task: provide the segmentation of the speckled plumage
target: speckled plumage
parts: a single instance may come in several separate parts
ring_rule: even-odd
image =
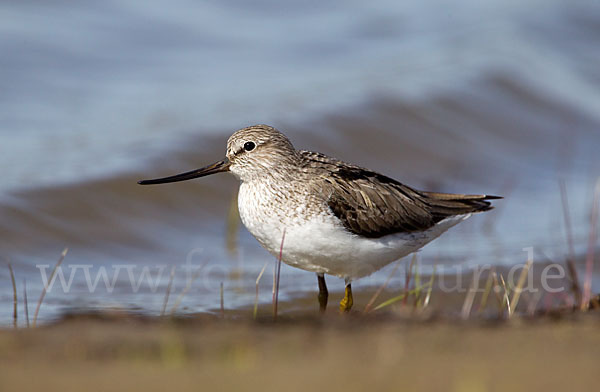
[[[146,184],[180,181],[223,171],[231,171],[240,181],[238,204],[241,220],[262,246],[274,255],[278,255],[284,231],[283,261],[293,266],[321,274],[329,274],[345,278],[347,282],[371,274],[389,263],[417,250],[472,214],[492,209],[489,201],[496,196],[451,194],[419,191],[390,178],[370,170],[346,163],[316,152],[297,150],[283,134],[270,126],[258,125],[238,130],[227,141],[226,159],[201,169],[171,177],[140,182]]]
[[[492,207],[486,199],[495,198],[484,195],[453,195],[418,191],[380,174],[315,152],[296,150],[285,136],[272,127],[260,125],[238,130],[228,141],[227,157],[231,163],[230,169],[241,181],[238,202],[239,211],[243,223],[262,245],[273,254],[278,255],[284,228],[287,234],[283,249],[283,261],[294,266],[319,273],[325,273],[343,277],[349,280],[367,275],[395,260],[415,251],[474,212],[486,211]],[[243,151],[243,144],[249,141],[256,143],[256,148],[249,152]]]

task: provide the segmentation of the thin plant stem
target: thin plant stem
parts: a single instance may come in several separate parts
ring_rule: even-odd
[[[488,302],[489,295],[492,289],[493,283],[494,278],[493,273],[495,270],[492,266],[492,269],[489,274],[487,278],[485,287],[479,306],[478,313],[481,314],[487,305],[487,300]]]
[[[222,281],[220,284],[220,312],[221,318],[224,318],[224,285]]]
[[[226,247],[230,255],[237,255],[238,251],[237,240],[239,229],[240,224],[240,220],[238,208],[238,195],[239,194],[235,193],[231,200],[227,216],[226,225]]]
[[[170,294],[175,273],[175,266],[172,266],[170,274],[170,276],[165,295],[161,312],[161,317],[165,315],[166,309],[167,307]]]
[[[381,293],[387,286],[396,272],[400,264],[401,260],[398,260],[395,264],[392,270],[388,276],[386,280],[378,289],[372,297],[366,306],[363,312],[367,313],[372,310],[371,309],[374,303]]]
[[[563,178],[559,182],[563,212],[563,216],[565,223],[565,231],[569,254],[569,255],[566,261],[567,269],[569,273],[571,282],[571,289],[574,295],[577,307],[580,307],[582,302],[582,294],[577,271],[574,263],[575,255],[571,222],[566,184]]]
[[[535,315],[535,312],[537,308],[537,306],[542,297],[542,290],[535,292],[532,299],[529,303],[527,311],[528,315],[533,316]]]
[[[275,284],[275,289],[273,297],[273,316],[274,320],[277,320],[278,314],[278,299],[280,280],[280,276],[282,257],[283,247],[286,233],[286,229],[284,227],[282,238],[279,255],[276,265]]]
[[[520,298],[521,294],[529,273],[529,270],[533,262],[530,258],[526,263],[523,268],[519,277],[516,288],[515,288],[513,293],[512,300],[509,306],[510,309],[509,314],[514,314]]]
[[[182,291],[177,298],[175,302],[170,311],[170,315],[174,314],[181,303],[185,295],[191,290],[193,283],[199,276],[201,272],[203,267],[209,262],[205,261],[192,276],[188,281],[186,285]]]
[[[415,294],[417,291],[429,286],[429,283],[422,285],[421,287],[412,289],[397,296],[387,300],[377,306],[373,309],[375,311],[383,308],[393,304],[404,299],[407,296]]]
[[[508,316],[509,318],[512,316],[510,303],[509,294],[509,290],[507,286],[504,278],[502,274],[500,274],[500,280],[504,293],[503,292],[502,310],[503,310],[505,306],[508,312]]]
[[[421,283],[420,268],[420,264],[418,260],[417,260],[415,264],[415,279],[414,277],[415,284],[415,288],[418,288],[414,296],[414,308],[418,308],[421,295]]]
[[[594,256],[596,244],[596,234],[598,219],[598,210],[600,202],[600,177],[596,183],[593,202],[590,227],[589,244],[586,259],[586,270],[584,278],[584,286],[581,306],[581,310],[588,310],[589,304],[591,298],[592,278],[594,262]]]
[[[30,325],[29,320],[28,304],[27,291],[26,281],[24,278],[23,283],[23,290],[24,310],[26,323],[26,327],[29,328]]]
[[[500,292],[502,288],[499,282],[498,275],[495,270],[492,273],[494,285],[493,283],[493,289],[498,305],[498,315],[500,319],[503,316],[504,312],[504,296],[501,295]]]
[[[425,309],[429,304],[431,296],[433,289],[433,284],[437,266],[435,265],[434,264],[432,274],[427,285],[430,287],[428,287],[426,295],[423,301],[423,309]]]
[[[410,283],[412,277],[413,267],[415,263],[417,257],[416,253],[414,253],[407,271],[405,281],[405,286],[404,291],[405,295],[403,298],[403,305],[407,304],[408,295]]]
[[[14,273],[14,272],[11,264],[9,260],[7,264],[9,270],[11,281],[13,289],[13,324],[14,328],[17,328],[18,324],[18,305],[17,290]]]
[[[44,286],[36,307],[33,318],[32,327],[35,328],[37,323],[37,319],[39,312],[40,308],[45,297],[48,287]],[[57,270],[60,266],[64,260],[68,252],[68,248],[65,248],[62,253],[58,261],[53,269],[49,279],[48,284],[53,281],[54,276]]]
[[[265,271],[268,264],[266,261],[260,272],[256,280],[255,293],[255,297],[253,313],[253,319],[256,319],[258,310],[259,289],[259,283]]]
[[[479,282],[476,278],[476,274],[474,274],[470,287],[466,295],[461,312],[461,319],[466,320],[469,318],[474,300],[477,288]]]

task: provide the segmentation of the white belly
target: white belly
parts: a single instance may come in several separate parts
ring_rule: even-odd
[[[278,258],[283,235],[285,229],[285,239],[283,243],[282,261],[292,266],[317,273],[324,273],[344,278],[355,279],[369,275],[390,263],[419,249],[454,225],[469,217],[470,214],[448,218],[430,229],[422,232],[392,234],[379,238],[371,239],[358,236],[345,229],[336,217],[328,213],[313,216],[307,219],[302,214],[303,206],[296,206],[294,213],[285,213],[269,207],[267,203],[262,204],[258,198],[265,194],[257,195],[256,190],[241,184],[238,205],[241,219],[243,223],[264,248]]]

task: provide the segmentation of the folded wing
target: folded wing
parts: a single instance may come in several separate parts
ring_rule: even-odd
[[[346,164],[316,153],[303,152],[306,159],[317,161],[322,164],[324,160],[329,164],[326,168],[327,173],[323,173],[321,185],[328,204],[334,214],[351,233],[371,238],[376,238],[400,232],[416,232],[426,230],[448,217],[493,209],[489,200],[501,198],[496,196],[452,194],[419,191],[378,173],[356,166]]]

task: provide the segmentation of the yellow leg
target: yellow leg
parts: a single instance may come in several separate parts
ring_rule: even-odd
[[[340,305],[340,312],[344,313],[345,312],[349,312],[353,305],[353,298],[352,294],[351,285],[352,284],[348,283],[345,288],[345,294],[343,299],[341,300]]]

